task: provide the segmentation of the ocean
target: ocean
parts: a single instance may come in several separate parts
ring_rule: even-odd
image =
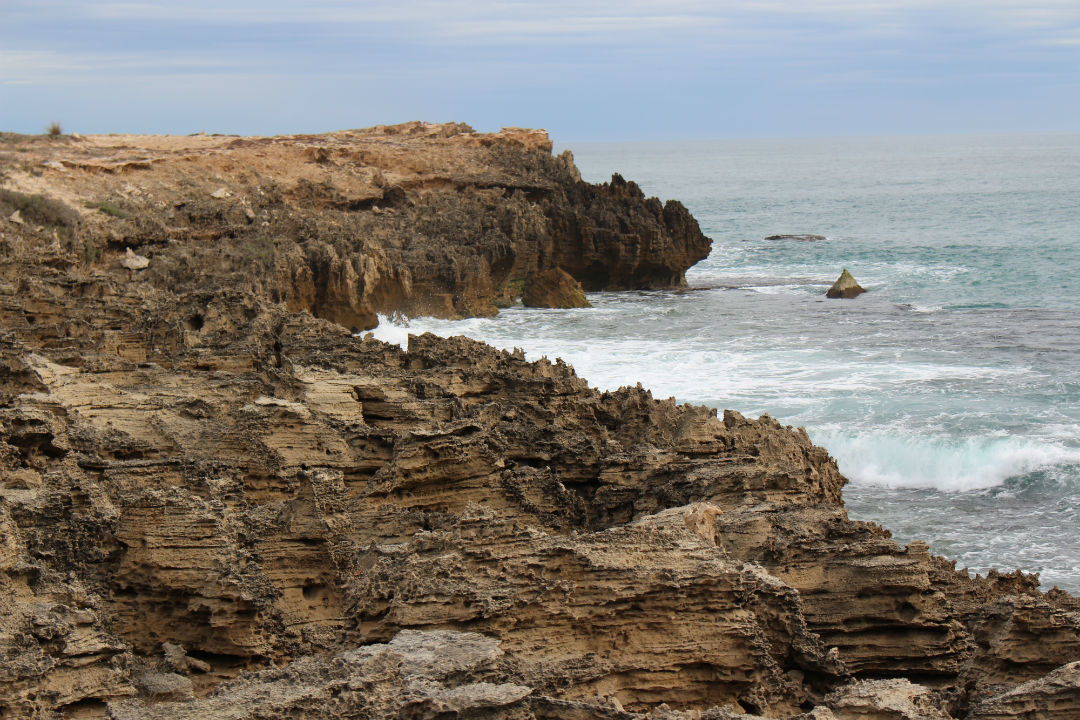
[[[1043,585],[1080,593],[1080,133],[575,144],[571,148],[585,180],[606,181],[615,171],[638,183],[647,194],[682,200],[714,242],[711,255],[688,272],[688,291],[590,293],[593,310],[506,309],[494,318],[447,321],[419,318],[396,325],[384,318],[374,335],[400,343],[411,333],[463,334],[503,348],[523,348],[530,359],[561,357],[598,389],[641,383],[659,397],[735,410],[752,417],[766,412],[784,423],[806,428],[814,442],[827,448],[850,481],[843,494],[852,518],[880,522],[902,543],[924,538],[936,552],[979,574],[993,567],[1039,573]],[[823,293],[846,267],[868,292],[854,300],[827,300]],[[772,234],[825,235],[821,241],[765,240]]]

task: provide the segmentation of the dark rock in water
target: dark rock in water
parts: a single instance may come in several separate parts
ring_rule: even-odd
[[[848,299],[853,298],[865,292],[864,288],[861,287],[845,267],[839,278],[829,289],[826,293],[826,298],[841,298]]]
[[[558,266],[532,275],[528,278],[523,289],[522,302],[526,307],[560,308],[584,308],[591,307],[579,282]]]
[[[779,234],[765,237],[765,240],[770,241],[790,241],[809,242],[822,241],[826,239],[826,236],[811,234]]]

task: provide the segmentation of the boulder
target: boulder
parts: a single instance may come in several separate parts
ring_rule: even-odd
[[[142,270],[149,266],[149,258],[136,254],[128,247],[124,256],[121,260],[121,265],[126,268],[132,271]]]
[[[591,307],[579,282],[558,266],[529,276],[523,289],[522,302],[526,307],[560,308],[584,308]]]
[[[904,677],[874,680],[854,680],[830,693],[826,698],[826,703],[838,720],[948,720],[951,716],[942,709],[940,700],[926,687],[912,683]]]
[[[840,277],[829,289],[826,293],[826,298],[841,298],[848,299],[853,298],[865,292],[865,291],[845,267]]]

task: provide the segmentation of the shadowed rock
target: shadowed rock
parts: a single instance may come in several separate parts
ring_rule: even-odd
[[[822,241],[826,239],[825,236],[813,234],[779,234],[765,237],[765,240],[770,241],[786,241],[809,242]]]
[[[0,196],[3,218],[20,207],[27,223],[53,226],[72,215],[88,257],[106,256],[125,245],[154,260],[140,275],[167,292],[208,288],[206,267],[214,267],[214,282],[268,294],[294,312],[304,311],[358,331],[376,326],[379,313],[454,318],[491,315],[515,300],[525,278],[561,267],[588,291],[685,288],[685,270],[708,255],[711,243],[682,203],[646,197],[636,184],[617,175],[603,185],[583,182],[569,152],[554,156],[547,132],[508,127],[497,133],[477,133],[465,124],[411,123],[314,135],[244,138],[232,136],[88,136],[78,143],[50,144],[28,140],[26,150],[40,158],[34,173],[14,167],[3,176],[13,192]],[[65,217],[50,221],[49,209],[35,194],[44,192],[78,207],[108,207],[112,213],[64,210]]]
[[[591,306],[578,282],[561,268],[556,267],[530,276],[526,281],[521,302],[528,307],[551,308],[587,308]]]

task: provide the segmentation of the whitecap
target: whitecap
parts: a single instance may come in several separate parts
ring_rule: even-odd
[[[946,491],[967,491],[998,486],[1010,478],[1061,465],[1080,465],[1080,449],[1037,438],[993,434],[966,438],[928,437],[887,432],[811,431],[814,442],[827,448],[836,459],[841,471],[854,482],[896,488],[933,488]]]

